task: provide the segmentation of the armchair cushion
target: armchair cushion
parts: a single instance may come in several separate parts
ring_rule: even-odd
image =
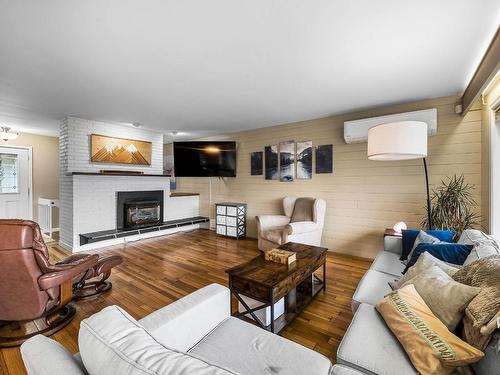
[[[315,200],[314,198],[296,198],[295,204],[291,218],[290,222],[302,222],[313,221],[313,208]]]

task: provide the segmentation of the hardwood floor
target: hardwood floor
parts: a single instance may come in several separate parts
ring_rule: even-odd
[[[70,325],[52,337],[73,353],[78,351],[77,338],[80,321],[107,306],[114,304],[121,306],[137,319],[141,318],[155,310],[176,300],[210,283],[228,284],[224,269],[237,265],[258,255],[257,242],[252,239],[235,240],[217,236],[212,232],[205,230],[197,230],[187,233],[182,233],[135,242],[99,250],[100,254],[121,254],[124,258],[124,263],[115,268],[111,278],[114,287],[110,292],[93,300],[76,302],[77,314]],[[329,253],[327,259],[327,293],[320,293],[317,297],[281,335],[323,354],[335,362],[336,350],[351,320],[351,297],[359,280],[369,267],[371,261],[333,253]],[[18,348],[0,350],[0,374],[26,374]],[[51,258],[55,261],[68,255],[63,249],[53,244],[50,248]]]

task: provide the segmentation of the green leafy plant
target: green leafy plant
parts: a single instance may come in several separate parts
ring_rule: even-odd
[[[474,210],[476,203],[472,195],[475,186],[464,181],[464,175],[454,175],[446,181],[441,181],[441,185],[432,190],[431,199],[433,229],[450,229],[456,231],[456,239],[460,236],[464,230],[476,226],[480,217]],[[423,227],[428,227],[427,214],[422,222]]]

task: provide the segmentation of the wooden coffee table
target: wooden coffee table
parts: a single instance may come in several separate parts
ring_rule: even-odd
[[[261,327],[277,334],[290,323],[312,300],[319,292],[326,289],[326,258],[327,248],[313,246],[290,242],[279,247],[279,248],[297,253],[297,260],[290,265],[284,265],[265,260],[263,254],[243,264],[226,270],[229,276],[229,287],[231,291],[231,307],[233,294],[243,306],[246,311],[233,313],[232,315],[259,325]],[[270,307],[271,323],[267,326],[255,315],[255,311]],[[285,296],[285,313],[278,318],[274,320],[274,304]],[[263,304],[251,309],[241,296],[246,296]],[[322,279],[313,273],[322,267]],[[249,313],[253,320],[246,317]]]

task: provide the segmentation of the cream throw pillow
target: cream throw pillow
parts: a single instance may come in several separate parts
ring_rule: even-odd
[[[420,255],[416,263],[411,267],[408,270],[400,279],[394,282],[390,282],[389,284],[393,290],[398,289],[409,280],[413,278],[424,271],[431,268],[433,266],[437,266],[447,274],[452,277],[459,269],[459,268],[450,265],[440,260],[433,256],[429,253],[426,252]]]
[[[413,284],[416,290],[436,317],[442,321],[450,331],[454,331],[456,327],[464,315],[465,310],[470,301],[479,294],[481,288],[472,287],[455,281],[447,274],[437,266],[433,266],[413,278],[405,282],[401,287]]]
[[[456,368],[479,361],[485,354],[471,346],[453,334],[434,316],[413,285],[409,285],[387,295],[383,301],[377,304],[376,308],[382,316],[390,330],[394,333],[408,355],[413,365],[420,374],[447,375],[452,373]]]

